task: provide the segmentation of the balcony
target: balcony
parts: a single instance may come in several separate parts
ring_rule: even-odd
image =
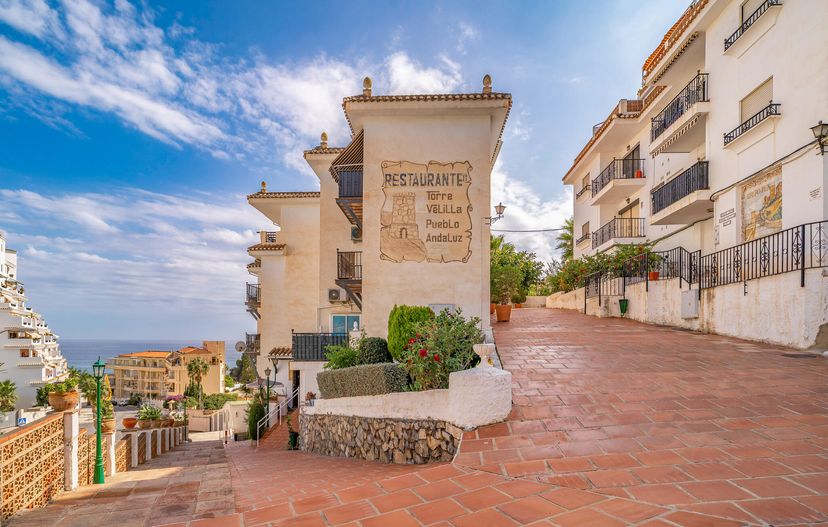
[[[246,302],[247,310],[257,321],[260,317],[258,310],[261,305],[261,291],[260,284],[254,283],[246,283]]]
[[[584,242],[592,238],[592,234],[588,232],[583,234],[578,238],[577,238],[575,243],[577,247],[578,246],[579,246]]]
[[[335,165],[332,169],[337,176],[339,190],[336,202],[352,225],[362,228],[363,204],[363,168],[362,164]]]
[[[645,236],[645,222],[644,218],[614,218],[592,233],[592,248],[602,251],[614,245],[628,243],[636,243],[636,238],[640,238]]]
[[[726,146],[741,136],[767,119],[772,117],[781,115],[780,110],[781,104],[770,102],[769,105],[761,110],[730,132],[724,134],[724,146]]]
[[[362,272],[361,251],[341,251],[337,250],[337,273],[336,284],[345,289],[349,299],[352,301],[361,309],[362,299]]]
[[[615,159],[591,182],[592,204],[616,203],[622,199],[632,195],[646,184],[646,179],[643,171],[644,159]]]
[[[700,161],[695,164],[677,176],[651,192],[651,203],[652,207],[651,224],[657,225],[680,224],[688,224],[711,215],[709,211],[713,206],[709,200],[710,194],[707,161]]]
[[[328,361],[325,355],[327,346],[336,345],[345,345],[349,342],[349,337],[347,333],[292,333],[292,359],[295,361]]]
[[[591,189],[591,186],[592,185],[588,184],[584,186],[576,193],[576,198],[575,196],[576,201],[580,199],[582,195],[586,195]]]
[[[780,0],[766,0],[750,15],[745,20],[729,37],[724,40],[724,51],[728,51],[742,35],[759,20],[761,16],[767,12],[771,7],[780,6],[781,4]]]
[[[668,103],[660,113],[651,119],[651,133],[650,152],[654,155],[665,152],[688,152],[703,142],[705,131],[704,122],[709,111],[708,74],[704,73],[699,73]]]

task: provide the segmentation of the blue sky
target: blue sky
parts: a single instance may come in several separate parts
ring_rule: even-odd
[[[341,97],[359,93],[363,76],[372,76],[376,94],[480,91],[482,75],[491,73],[495,90],[512,92],[514,105],[493,183],[493,197],[507,205],[507,216],[497,227],[512,229],[554,227],[569,215],[570,196],[559,180],[592,131],[618,99],[632,97],[640,83],[641,63],[688,4],[688,0],[497,2],[331,2],[173,2],[0,0],[0,228],[20,254],[20,269],[32,304],[62,336],[94,338],[235,338],[255,326],[243,307],[244,264],[250,260],[244,249],[268,222],[245,204],[244,197],[266,179],[270,189],[316,189],[317,181],[301,157],[302,150],[317,145],[320,131],[327,130],[332,144],[344,145],[349,137],[340,104]],[[553,256],[551,235],[511,235],[512,240],[547,259]]]

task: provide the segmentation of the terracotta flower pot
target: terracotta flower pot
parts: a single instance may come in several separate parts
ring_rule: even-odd
[[[48,398],[49,404],[55,411],[60,412],[73,409],[77,404],[79,400],[79,392],[75,391],[60,393],[54,392],[48,393]]]
[[[650,281],[655,281],[659,280],[659,272],[657,271],[652,271],[648,273],[649,282]]]
[[[166,427],[172,427],[174,422],[174,419],[171,418],[167,418],[164,422],[163,426]]]
[[[515,306],[516,309],[521,309],[522,307],[522,303],[516,303]]]
[[[122,421],[124,428],[129,429],[134,429],[137,423],[138,423],[138,419],[135,417],[125,417]]]
[[[162,424],[162,420],[160,419],[155,419],[151,420],[151,427],[154,428],[160,428]]]
[[[152,427],[152,421],[150,420],[142,419],[137,421],[138,427],[141,429],[148,429]]]
[[[495,309],[496,311],[496,318],[497,322],[508,322],[510,319],[512,306],[507,304],[503,304],[501,305],[497,305]]]
[[[108,419],[102,419],[101,424],[101,429],[102,433],[114,433],[116,430],[116,422],[114,418],[110,418]]]
[[[490,315],[495,313],[496,305],[495,303],[491,303],[490,306]]]

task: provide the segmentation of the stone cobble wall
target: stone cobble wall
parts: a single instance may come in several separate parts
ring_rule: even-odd
[[[315,415],[302,415],[300,421],[301,448],[307,451],[330,456],[346,457],[399,464],[420,464],[442,461],[452,461],[462,434],[462,429],[444,421],[373,418],[322,414]]]

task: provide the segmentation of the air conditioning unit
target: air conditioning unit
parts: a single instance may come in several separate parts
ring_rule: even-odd
[[[351,240],[354,241],[361,241],[362,239],[362,232],[360,227],[354,226],[351,229]]]
[[[328,301],[332,303],[345,302],[347,301],[347,294],[345,290],[340,288],[329,288],[328,291]]]

